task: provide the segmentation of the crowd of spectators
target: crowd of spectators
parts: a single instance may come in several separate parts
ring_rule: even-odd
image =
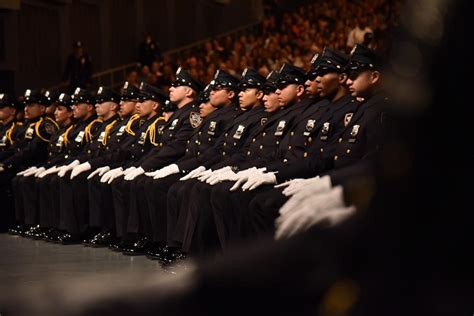
[[[265,76],[272,70],[278,70],[285,62],[307,69],[313,55],[327,46],[348,53],[356,43],[364,44],[378,51],[382,56],[388,48],[390,30],[397,26],[401,9],[401,0],[362,0],[358,1],[340,0],[332,1],[318,1],[299,8],[295,11],[278,14],[278,10],[266,10],[266,16],[255,26],[239,34],[233,34],[208,40],[189,49],[170,55],[155,54],[156,58],[152,60],[148,59],[129,73],[127,81],[138,86],[141,81],[145,81],[166,91],[173,80],[175,70],[180,66],[187,68],[192,75],[198,78],[204,83],[209,83],[218,68],[238,76],[247,67],[253,67]],[[140,52],[143,52],[143,43],[140,43]],[[150,36],[149,42],[156,43]]]

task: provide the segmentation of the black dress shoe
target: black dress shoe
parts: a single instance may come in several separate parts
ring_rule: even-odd
[[[64,245],[79,244],[83,242],[84,236],[80,234],[76,234],[66,233],[65,234],[60,237],[59,236],[60,242],[60,243]]]
[[[164,247],[161,253],[158,257],[158,260],[164,265],[169,265],[182,260],[186,259],[187,255],[183,252],[181,251],[177,248],[168,247]]]
[[[96,234],[91,238],[83,240],[83,245],[87,247],[92,246],[97,240],[101,238],[103,233],[100,233]]]
[[[90,246],[95,248],[106,247],[117,242],[117,239],[112,232],[103,232],[98,235],[90,241]]]
[[[137,241],[132,245],[128,247],[126,247],[122,250],[122,254],[132,256],[145,255],[149,249],[151,245],[151,243],[146,236]]]
[[[45,232],[43,239],[49,242],[60,243],[60,237],[61,237],[66,233],[63,231],[59,230],[55,228],[52,228]]]
[[[26,228],[24,224],[18,224],[8,230],[8,233],[12,235],[20,235],[21,231],[22,233]]]
[[[146,257],[152,260],[159,260],[162,255],[163,251],[164,250],[166,246],[163,246],[157,243],[153,243],[149,249],[146,254]]]

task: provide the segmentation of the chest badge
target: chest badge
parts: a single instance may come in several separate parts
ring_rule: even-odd
[[[213,135],[215,135],[215,131],[217,124],[217,122],[215,121],[211,121],[208,128],[208,134]]]
[[[321,132],[320,140],[327,140],[330,128],[330,122],[325,122],[322,127]]]
[[[234,139],[241,139],[241,137],[245,129],[245,126],[241,125],[239,125],[234,135],[233,136]]]
[[[279,136],[283,135],[283,131],[284,131],[286,125],[286,121],[279,121],[277,128],[274,134],[275,136]]]
[[[305,136],[309,136],[311,132],[314,128],[315,124],[315,120],[309,119],[307,122],[304,134]]]

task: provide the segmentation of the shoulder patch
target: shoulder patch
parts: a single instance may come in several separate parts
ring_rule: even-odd
[[[202,118],[200,117],[199,113],[195,112],[190,112],[189,119],[190,123],[193,128],[197,128],[202,122]]]
[[[45,122],[44,126],[45,130],[48,135],[52,135],[55,132],[56,128],[53,124],[49,122]]]

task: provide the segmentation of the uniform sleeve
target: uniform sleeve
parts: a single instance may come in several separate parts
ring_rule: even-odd
[[[182,126],[177,131],[174,138],[170,142],[163,144],[163,146],[154,148],[138,162],[138,165],[146,171],[155,170],[163,167],[175,162],[176,160],[184,155],[187,144],[187,141],[193,131],[193,129],[188,119],[184,119]]]

